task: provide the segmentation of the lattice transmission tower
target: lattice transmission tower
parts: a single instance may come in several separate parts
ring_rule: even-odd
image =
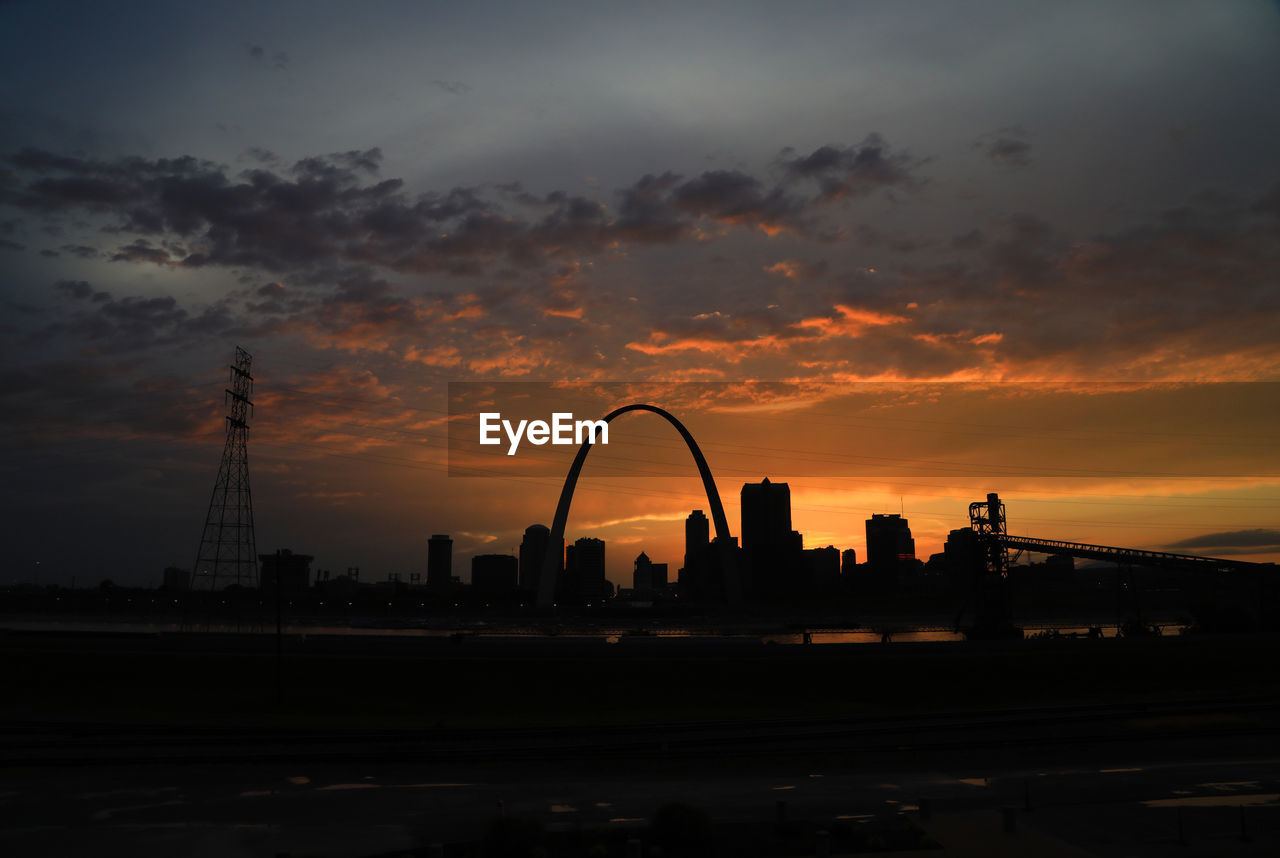
[[[193,572],[192,587],[212,590],[234,584],[244,587],[258,586],[256,549],[247,450],[253,379],[250,370],[253,356],[237,345],[234,364],[230,366],[230,388],[225,390],[224,402],[228,407],[225,444],[211,497]]]

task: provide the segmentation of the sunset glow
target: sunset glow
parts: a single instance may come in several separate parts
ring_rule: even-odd
[[[189,566],[222,445],[227,365],[237,344],[254,354],[255,397],[249,445],[259,545],[315,555],[318,568],[361,567],[377,578],[425,571],[428,535],[451,533],[460,572],[474,553],[513,552],[530,523],[549,523],[573,449],[543,450],[505,476],[458,476],[483,461],[449,457],[449,382],[628,382],[633,396],[676,412],[703,446],[736,532],[742,483],[786,480],[804,545],[865,550],[864,521],[874,512],[904,512],[926,559],[989,490],[1007,499],[1010,526],[1029,536],[1280,561],[1280,180],[1273,153],[1280,117],[1269,81],[1280,78],[1280,19],[1273,4],[1139,4],[1102,16],[1074,6],[1045,17],[1016,7],[976,14],[939,4],[925,29],[883,5],[813,4],[793,18],[721,3],[668,34],[659,15],[556,3],[538,11],[498,3],[488,17],[424,8],[393,24],[387,16],[287,21],[279,15],[156,8],[146,23],[90,6],[73,33],[36,5],[6,4],[0,15],[7,92],[0,132],[0,256],[5,272],[5,470],[19,493],[8,582],[154,581],[166,565]],[[623,583],[637,553],[680,566],[684,517],[707,502],[680,438],[644,415],[626,415],[586,468],[567,534],[605,539],[611,579]],[[586,414],[567,387],[559,409],[594,419],[625,401],[592,399]],[[694,392],[676,382],[740,384],[750,395]]]

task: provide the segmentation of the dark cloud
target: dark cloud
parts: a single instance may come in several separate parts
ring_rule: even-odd
[[[680,182],[680,177],[669,172],[656,176],[647,173],[631,187],[618,191],[619,199],[618,216],[615,226],[620,235],[633,242],[654,244],[674,242],[684,237],[687,227],[686,220],[671,208],[667,201],[670,192]]]
[[[25,245],[5,239],[0,238],[0,249],[14,251],[22,251],[26,249]]]
[[[635,247],[725,241],[724,265],[741,267],[728,278],[710,262],[688,281],[702,285],[662,293],[665,319],[651,321],[669,339],[637,340],[651,357],[724,343],[735,360],[776,358],[784,342],[810,341],[812,371],[868,372],[887,361],[904,377],[987,367],[996,371],[1127,375],[1136,367],[1147,378],[1185,372],[1186,362],[1268,345],[1280,312],[1274,277],[1278,257],[1274,191],[1247,202],[1205,193],[1128,230],[1090,236],[1066,233],[1034,213],[985,221],[947,243],[889,224],[843,222],[833,254],[836,270],[877,272],[848,280],[805,265],[800,245],[737,257],[752,229],[814,241],[830,237],[831,197],[915,182],[903,159],[875,140],[853,147],[828,147],[788,157],[778,183],[740,169],[648,174],[603,200],[557,191],[535,196],[518,183],[409,194],[400,180],[379,178],[380,151],[354,150],[300,160],[284,170],[257,166],[239,173],[197,158],[87,160],[27,148],[7,159],[19,178],[3,190],[11,205],[69,227],[79,219],[123,237],[106,257],[121,263],[232,269],[245,291],[212,310],[134,305],[113,299],[60,324],[103,348],[123,349],[221,330],[272,325],[360,349],[411,337],[449,313],[405,287],[402,274],[486,275],[461,321],[471,337],[483,324],[502,335],[535,317],[564,339],[559,353],[586,347],[568,333],[578,321],[626,318],[606,300],[611,287],[594,273],[599,260],[619,259]],[[860,326],[834,317],[828,328],[844,326],[857,334],[813,340],[818,327],[794,328],[801,316],[819,319],[841,304],[893,316],[914,305],[910,324]],[[752,316],[773,304],[790,313]]]
[[[974,250],[980,248],[987,242],[983,230],[977,229],[972,230],[952,238],[951,245],[954,249],[961,250]]]
[[[440,80],[432,80],[430,84],[450,94],[460,94],[469,91],[470,87],[463,83],[458,81]]]
[[[250,158],[264,164],[275,164],[279,162],[279,157],[272,151],[258,147],[251,147],[240,157],[245,158]]]
[[[904,253],[914,252],[924,246],[926,242],[901,235],[891,235],[868,224],[857,224],[850,231],[850,235],[857,241],[860,246],[870,248],[884,248],[895,252]]]
[[[982,142],[980,147],[988,159],[998,163],[1011,166],[1026,166],[1030,164],[1031,145],[1023,140],[1007,137],[999,137],[993,140]]]
[[[298,162],[294,167],[294,172],[327,178],[335,177],[341,180],[342,176],[333,169],[343,169],[351,171],[360,170],[370,174],[377,174],[383,156],[380,148],[375,147],[367,150],[349,150],[345,152],[333,153],[323,158],[309,158]]]
[[[141,371],[134,355],[111,356],[98,351],[92,360],[43,360],[0,373],[0,397],[11,414],[11,428],[23,439],[23,447],[30,456],[68,439],[127,438],[173,439],[203,435],[211,429],[209,389],[170,377],[162,370]],[[74,453],[69,457],[76,467],[53,471],[49,476],[64,479],[66,497],[83,491],[87,473]],[[146,457],[150,462],[156,460],[153,448]]]
[[[860,144],[848,147],[824,146],[805,156],[800,156],[790,149],[784,149],[777,160],[789,181],[811,180],[817,183],[822,198],[827,200],[865,196],[876,190],[896,186],[906,186],[912,183],[911,171],[917,164],[904,154],[892,152],[880,135],[871,134]]]
[[[83,300],[92,297],[95,291],[87,281],[79,281],[63,280],[55,283],[54,288],[65,292],[71,297],[79,300]]]
[[[150,242],[145,239],[138,239],[129,245],[121,247],[117,252],[110,257],[110,261],[142,262],[163,265],[175,264],[175,261],[165,249],[152,246]]]
[[[1182,540],[1171,544],[1171,548],[1259,548],[1274,549],[1280,546],[1280,530],[1258,528],[1245,530],[1214,532]]]
[[[1204,193],[1141,224],[1120,231],[1089,236],[1068,236],[1038,217],[1026,214],[1005,218],[974,252],[932,268],[902,268],[896,293],[903,299],[920,302],[923,333],[944,338],[995,335],[982,348],[994,365],[1015,368],[1028,377],[1182,379],[1221,379],[1274,372],[1274,331],[1280,322],[1280,295],[1275,288],[1275,272],[1280,261],[1280,236],[1269,216],[1254,203]]]
[[[1060,279],[1061,273],[1058,263],[1061,253],[1066,249],[1063,241],[1054,236],[1052,228],[1046,221],[1030,214],[1017,214],[1005,219],[1005,238],[994,243],[988,251],[988,259],[997,278],[1010,283],[1023,290],[1043,287]]]
[[[267,55],[267,49],[257,44],[248,44],[246,48],[248,56],[259,63],[268,64],[273,68],[279,70],[286,70],[289,63],[289,56],[286,52],[280,51],[272,52],[269,61]]]
[[[678,210],[724,223],[759,227],[769,230],[783,229],[790,225],[799,226],[805,202],[789,195],[780,188],[765,189],[759,180],[742,172],[718,170],[703,173],[676,188],[671,196]]]
[[[34,336],[38,341],[49,342],[58,337],[66,337],[96,353],[128,353],[156,347],[191,343],[205,337],[222,336],[248,327],[243,320],[237,318],[231,303],[225,300],[205,308],[193,316],[172,296],[129,296],[117,299],[107,292],[97,291],[86,281],[65,280],[54,283],[54,288],[74,300],[77,308],[39,330]]]
[[[1262,214],[1269,214],[1280,219],[1280,183],[1270,189],[1266,194],[1258,199],[1251,207],[1251,211]]]
[[[522,270],[559,261],[567,253],[598,255],[624,244],[670,243],[707,237],[700,225],[709,222],[775,232],[783,230],[817,237],[821,205],[833,196],[906,181],[905,161],[887,153],[876,137],[874,142],[847,149],[827,148],[791,162],[791,176],[817,178],[824,189],[818,197],[801,197],[789,181],[775,186],[741,170],[714,170],[685,178],[669,172],[645,177],[618,192],[616,210],[592,199],[556,192],[537,198],[518,185],[499,186],[498,193],[528,210],[515,215],[477,187],[409,195],[400,179],[375,180],[383,156],[379,149],[355,150],[301,159],[282,172],[262,166],[231,176],[225,167],[195,158],[90,160],[28,148],[6,158],[21,176],[3,195],[6,202],[49,219],[51,224],[64,217],[88,213],[108,219],[104,229],[137,237],[111,255],[112,260],[192,267],[224,266],[313,275],[335,265],[371,265],[398,271],[442,271],[460,276],[480,273],[504,259]]]

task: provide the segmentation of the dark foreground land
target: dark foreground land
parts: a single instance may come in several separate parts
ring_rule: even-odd
[[[286,637],[279,653],[271,636],[7,634],[1,635],[6,679],[0,714],[0,855],[430,855],[442,843],[445,855],[624,855],[638,847],[648,855],[930,854],[943,855],[1271,855],[1280,845],[1280,638],[1258,637],[1051,640],[992,643],[779,646],[643,639],[614,644],[590,641]]]

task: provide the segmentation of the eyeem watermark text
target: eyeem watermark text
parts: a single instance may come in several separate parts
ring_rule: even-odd
[[[479,444],[484,445],[498,445],[503,443],[502,436],[504,432],[509,443],[507,455],[514,456],[522,439],[539,447],[549,442],[554,445],[581,445],[586,440],[597,443],[608,445],[608,423],[603,420],[574,420],[571,412],[554,412],[550,423],[542,420],[531,420],[523,419],[513,425],[510,420],[502,419],[500,412],[481,412],[479,416]]]

